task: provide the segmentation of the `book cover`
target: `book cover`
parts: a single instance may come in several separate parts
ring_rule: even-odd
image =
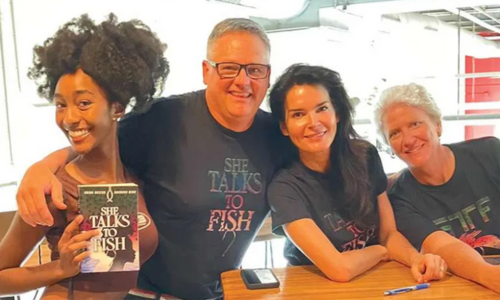
[[[80,227],[81,231],[86,231],[96,229],[101,229],[101,234],[91,239],[89,249],[91,253],[90,257],[84,260],[81,265],[81,273],[115,272],[120,271],[134,271],[139,270],[140,265],[139,260],[139,239],[137,222],[138,202],[138,186],[135,184],[101,184],[97,185],[78,185],[79,197],[79,209],[84,218]]]

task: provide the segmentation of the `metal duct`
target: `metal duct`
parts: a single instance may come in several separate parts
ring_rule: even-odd
[[[282,31],[317,27],[321,25],[335,27],[344,29],[336,24],[323,24],[320,18],[320,10],[324,8],[338,8],[348,13],[360,16],[368,15],[372,16],[377,15],[406,13],[411,12],[441,9],[452,6],[455,7],[465,7],[472,6],[491,5],[495,4],[496,0],[455,0],[451,4],[449,0],[307,0],[303,1],[302,9],[298,11],[295,15],[287,18],[281,19],[259,16],[259,9],[265,6],[263,3],[267,3],[280,2],[280,0],[216,0],[216,1],[236,4],[256,8],[251,14],[251,18],[263,26],[266,31]],[[330,20],[330,22],[335,22],[335,20]]]
[[[311,0],[213,0],[219,2],[236,5],[248,8],[250,8],[249,15],[256,18],[269,19],[290,19],[298,17],[307,6]]]
[[[257,8],[253,6],[248,4],[245,4],[245,0],[214,0],[217,2],[221,2],[231,4],[238,5],[251,8]]]

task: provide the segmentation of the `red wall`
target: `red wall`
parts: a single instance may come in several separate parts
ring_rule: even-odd
[[[474,102],[500,101],[500,78],[471,78],[466,80],[465,92],[466,94],[465,100],[467,103]],[[495,72],[500,72],[500,58],[477,59],[467,55],[465,65],[466,73]],[[465,140],[494,135],[494,125],[473,125],[465,127]],[[465,114],[477,114],[500,113],[500,109],[493,109],[489,110],[466,110]]]

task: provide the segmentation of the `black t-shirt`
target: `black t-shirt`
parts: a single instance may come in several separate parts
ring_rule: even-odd
[[[271,125],[271,116],[263,111],[258,112],[252,125],[247,131],[239,133],[228,130],[215,121],[207,109],[205,90],[156,100],[147,111],[129,115],[120,122],[119,132],[121,157],[125,165],[135,173],[143,182],[146,203],[159,232],[159,244],[156,252],[141,269],[138,286],[142,288],[169,294],[185,299],[213,299],[221,296],[220,274],[225,271],[238,268],[247,249],[269,211],[265,191],[274,171],[266,133]]]
[[[389,194],[395,213],[398,228],[418,250],[428,235],[436,231],[441,230],[445,231],[475,248],[480,254],[500,254],[500,140],[490,137],[448,145],[455,157],[455,170],[448,182],[439,186],[432,186],[420,184],[408,170],[404,171],[390,190]]]
[[[268,197],[271,208],[274,234],[285,235],[281,226],[300,219],[308,218],[313,220],[336,248],[340,252],[360,249],[378,243],[378,207],[377,196],[383,193],[387,186],[387,179],[378,152],[374,146],[369,145],[366,156],[373,203],[373,225],[362,228],[356,224],[342,213],[343,191],[339,178],[328,174],[318,173],[308,168],[299,161],[295,162],[289,167],[278,172],[269,186]],[[310,260],[287,238],[284,254],[290,264],[297,265],[312,264]]]

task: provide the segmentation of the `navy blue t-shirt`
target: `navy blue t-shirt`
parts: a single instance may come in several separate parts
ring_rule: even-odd
[[[274,233],[285,236],[282,226],[297,220],[307,218],[313,220],[339,252],[361,249],[378,243],[378,207],[377,196],[385,192],[387,185],[387,178],[377,151],[373,145],[368,145],[366,156],[371,193],[374,209],[372,213],[372,225],[363,228],[359,226],[342,212],[344,203],[343,189],[339,179],[334,175],[318,173],[308,168],[298,160],[287,168],[279,171],[269,186],[268,197],[272,212],[273,228]],[[287,238],[284,254],[291,265],[308,265],[313,263]]]
[[[205,90],[156,100],[146,112],[130,114],[121,121],[119,131],[121,157],[126,167],[133,171],[143,182],[146,203],[159,231],[159,244],[156,252],[141,269],[138,283],[140,288],[166,293],[185,299],[213,299],[221,297],[220,273],[238,268],[246,251],[269,212],[269,207],[266,200],[266,189],[274,171],[267,133],[271,132],[271,116],[263,111],[258,112],[252,125],[247,131],[239,133],[228,130],[214,120],[207,107]]]
[[[415,248],[420,249],[424,241],[431,233],[441,230],[445,231],[473,247],[482,255],[500,254],[500,139],[489,137],[447,145],[455,156],[455,170],[448,182],[438,186],[425,185],[418,182],[407,169],[402,173],[388,193],[394,210],[398,229],[412,243]]]

